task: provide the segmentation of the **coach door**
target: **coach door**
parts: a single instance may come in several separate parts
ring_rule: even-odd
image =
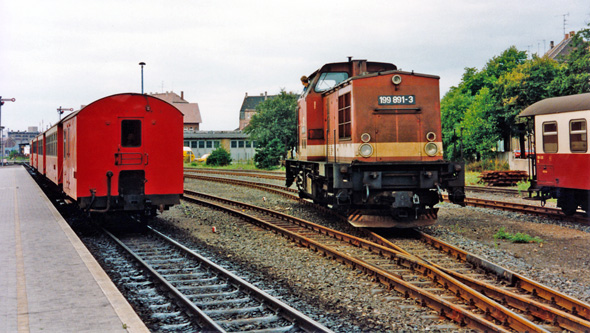
[[[143,208],[143,196],[145,192],[146,175],[145,170],[149,162],[148,155],[144,153],[145,140],[143,126],[143,118],[121,118],[120,139],[120,148],[115,155],[115,163],[118,167],[119,171],[118,176],[118,195],[124,198],[124,210],[138,210]]]
[[[120,139],[119,148],[115,155],[115,165],[120,166],[137,166],[138,168],[148,163],[147,158],[143,153],[143,132],[142,128],[143,118],[120,118]]]

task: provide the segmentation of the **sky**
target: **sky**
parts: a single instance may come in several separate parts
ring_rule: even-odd
[[[453,86],[458,85],[466,67],[482,68],[488,60],[514,45],[525,52],[544,54],[551,42],[559,43],[567,32],[586,28],[590,22],[590,3],[586,0],[512,0],[417,0],[411,1],[379,0],[302,0],[294,1],[224,0],[220,1],[188,0],[99,0],[1,0],[0,5],[0,96],[17,100],[5,103],[1,110],[1,125],[10,130],[24,131],[30,126],[45,128],[58,121],[57,108],[79,108],[105,96],[127,92],[141,92],[141,68],[138,62],[144,62],[144,92],[183,91],[186,101],[199,104],[202,118],[201,130],[235,130],[239,123],[239,111],[245,95],[276,94],[282,90],[299,93],[302,89],[299,77],[308,75],[326,63],[347,61],[347,57],[394,63],[401,69],[440,76],[440,98]]]

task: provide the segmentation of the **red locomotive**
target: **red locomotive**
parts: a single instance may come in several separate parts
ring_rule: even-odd
[[[529,156],[531,163],[531,182],[530,193],[537,192],[538,198],[544,201],[550,198],[557,198],[557,205],[561,208],[565,215],[573,215],[580,206],[588,214],[590,199],[590,153],[588,149],[588,122],[590,122],[590,92],[585,94],[557,97],[546,99],[533,104],[521,112],[520,117],[532,117],[534,132],[533,146],[535,154]]]
[[[308,77],[303,77],[302,81],[306,87],[298,102],[298,140],[297,159],[287,160],[286,165],[287,187],[296,182],[301,197],[309,198],[318,203],[348,211],[350,224],[363,227],[413,227],[435,223],[438,208],[433,207],[442,200],[441,191],[447,190],[451,201],[462,205],[464,198],[464,173],[462,164],[444,161],[441,134],[439,80],[437,76],[400,71],[393,64],[349,59],[348,62],[326,64]]]
[[[183,115],[178,109],[163,100],[143,94],[126,93],[109,96],[98,100],[69,115],[31,141],[31,166],[62,189],[66,195],[76,201],[79,207],[89,212],[103,213],[120,211],[138,213],[144,216],[154,216],[157,209],[161,211],[179,203],[179,198],[183,191],[183,174],[182,161],[174,156],[181,156],[183,147]]]

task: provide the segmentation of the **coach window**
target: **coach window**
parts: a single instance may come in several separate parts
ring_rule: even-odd
[[[122,120],[121,125],[121,147],[137,147],[141,146],[141,120]]]
[[[557,123],[553,121],[554,122],[545,122],[542,124],[543,130],[543,151],[546,153],[556,153],[558,150],[558,138]]]
[[[587,125],[585,119],[579,119],[575,120],[570,120],[570,148],[571,152],[587,152]]]

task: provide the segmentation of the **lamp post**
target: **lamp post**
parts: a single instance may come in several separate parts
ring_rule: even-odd
[[[141,67],[141,93],[144,94],[144,90],[143,73],[143,67],[147,64],[144,62],[140,62],[139,64]]]
[[[7,99],[3,99],[1,95],[0,98],[0,153],[1,151],[0,158],[0,166],[4,166],[4,156],[3,137],[3,128],[1,125],[1,107],[6,101],[15,102],[15,98]]]

